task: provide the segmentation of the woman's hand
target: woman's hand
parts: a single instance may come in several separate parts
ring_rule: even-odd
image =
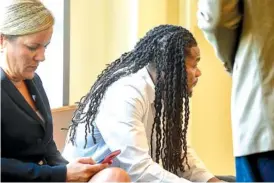
[[[90,178],[100,171],[108,167],[108,164],[96,164],[96,163],[92,158],[88,157],[82,157],[84,158],[79,158],[75,161],[74,162],[70,162],[67,166],[67,176],[66,181],[69,182],[86,182],[90,180]]]

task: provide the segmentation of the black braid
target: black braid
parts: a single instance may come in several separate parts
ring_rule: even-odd
[[[135,73],[149,64],[155,65],[157,73],[157,81],[155,84],[155,99],[154,103],[155,111],[155,116],[151,136],[151,155],[153,159],[155,154],[155,160],[158,164],[161,157],[164,169],[176,174],[178,170],[185,171],[183,163],[187,164],[187,142],[186,138],[189,116],[189,105],[186,67],[185,62],[187,51],[190,47],[198,45],[189,31],[179,26],[169,25],[161,25],[151,30],[138,42],[133,50],[124,54],[119,58],[107,66],[98,77],[88,94],[82,97],[74,114],[72,119],[72,123],[70,127],[70,141],[75,144],[76,129],[79,123],[85,123],[85,148],[87,141],[87,135],[91,132],[94,143],[96,143],[94,136],[94,126],[93,122],[96,116],[103,97],[108,87],[115,82],[125,76]],[[155,151],[153,145],[154,135],[156,139]],[[87,112],[83,111],[88,108]]]

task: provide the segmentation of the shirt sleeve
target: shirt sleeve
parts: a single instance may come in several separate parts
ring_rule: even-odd
[[[193,182],[206,182],[210,179],[214,177],[214,175],[208,171],[206,167],[202,161],[199,158],[193,148],[189,145],[187,147],[187,154],[188,164],[190,169],[186,169],[186,171],[184,172],[182,172],[181,176]],[[187,168],[186,164],[185,167]]]
[[[98,115],[95,122],[105,142],[112,152],[119,149],[123,152],[117,157],[121,168],[128,172],[133,182],[158,182],[165,183],[188,182],[189,181],[167,171],[158,164],[154,162],[149,154],[149,147],[145,129],[142,119],[144,115],[146,107],[146,100],[139,90],[131,86],[123,86],[118,89],[114,89],[106,93],[105,97],[100,106]]]
[[[198,0],[198,10],[197,15],[199,28],[202,30],[206,38],[212,45],[218,58],[223,62],[225,67],[228,72],[232,73],[235,55],[237,50],[239,37],[241,33],[241,24],[242,16],[240,2],[239,0]]]

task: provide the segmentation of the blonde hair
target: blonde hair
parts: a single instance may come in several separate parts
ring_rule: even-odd
[[[4,3],[1,2],[0,13],[0,34],[9,35],[19,36],[24,35],[31,34],[45,30],[53,26],[54,22],[54,18],[51,12],[38,0],[4,0]]]

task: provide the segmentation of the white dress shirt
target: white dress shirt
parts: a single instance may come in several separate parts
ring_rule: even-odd
[[[87,139],[87,147],[83,149],[85,142],[85,124],[79,124],[76,133],[76,147],[69,142],[66,143],[63,153],[63,156],[69,161],[82,156],[90,156],[96,161],[100,160],[112,151],[120,149],[122,152],[114,161],[112,165],[123,169],[128,172],[133,182],[154,182],[169,183],[195,181],[205,182],[214,176],[207,170],[202,162],[198,158],[193,150],[188,145],[188,162],[190,169],[186,168],[186,172],[180,172],[180,177],[165,170],[161,165],[156,163],[150,156],[150,141],[152,125],[154,120],[154,108],[153,104],[155,95],[154,85],[146,68],[143,68],[135,74],[132,74],[117,81],[108,88],[99,108],[95,121],[95,137],[97,142],[95,145],[89,132]]]

